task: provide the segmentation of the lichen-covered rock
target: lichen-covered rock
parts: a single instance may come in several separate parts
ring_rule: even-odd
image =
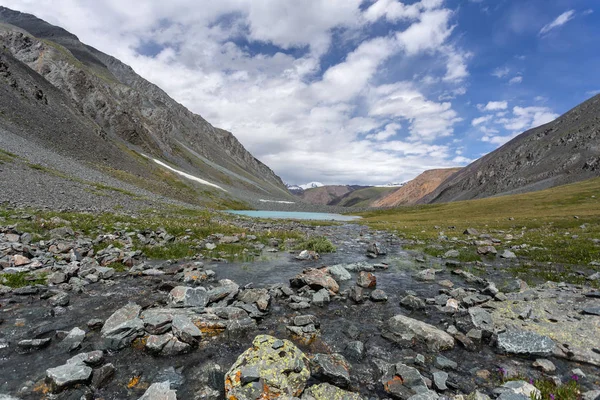
[[[314,375],[332,383],[337,386],[346,387],[350,384],[350,374],[349,376],[350,365],[344,357],[340,354],[334,353],[336,354],[317,354],[312,358],[311,363],[312,368],[311,369]]]
[[[171,305],[177,307],[196,307],[203,308],[208,304],[209,298],[207,290],[202,287],[197,287],[195,288],[183,286],[174,287],[169,294],[168,300]]]
[[[307,389],[302,396],[301,400],[363,400],[363,397],[356,393],[349,392],[327,383],[323,383],[321,384],[312,386]]]
[[[534,332],[517,330],[509,330],[498,335],[498,339],[497,344],[499,349],[504,352],[512,354],[548,356],[553,354],[555,350],[555,343],[549,337],[540,335]]]
[[[299,396],[302,392],[310,375],[309,360],[293,343],[287,340],[280,340],[274,337],[266,335],[259,335],[254,340],[252,346],[241,355],[237,359],[225,376],[225,386],[226,398],[241,400],[263,398],[273,398],[285,395],[292,396]]]
[[[369,272],[363,271],[358,274],[359,275],[357,279],[357,285],[364,288],[375,288],[377,283],[375,275]]]

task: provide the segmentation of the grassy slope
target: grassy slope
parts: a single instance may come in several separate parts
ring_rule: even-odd
[[[549,263],[559,263],[563,265],[586,265],[593,261],[600,261],[600,245],[594,243],[593,239],[600,239],[600,177],[590,180],[532,193],[442,204],[405,207],[388,210],[368,212],[360,214],[365,218],[364,223],[375,229],[385,229],[394,231],[407,238],[429,242],[437,239],[442,230],[449,236],[463,237],[462,232],[469,227],[475,228],[482,232],[512,234],[514,237],[509,246],[527,244],[530,248],[517,251],[518,256],[533,263],[544,263],[546,269],[550,271]]]

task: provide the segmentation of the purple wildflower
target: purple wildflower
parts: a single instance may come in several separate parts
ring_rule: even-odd
[[[549,396],[551,400],[555,400],[555,398],[554,394],[549,394]]]
[[[573,374],[571,378],[573,380],[577,382],[579,380],[579,376],[575,374]]]

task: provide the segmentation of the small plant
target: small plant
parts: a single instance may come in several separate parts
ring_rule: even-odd
[[[117,262],[107,265],[107,267],[111,268],[116,272],[124,272],[128,270],[129,269],[127,266],[120,262]]]
[[[297,250],[307,250],[314,251],[318,253],[328,253],[335,252],[336,248],[329,239],[323,236],[315,236],[308,239],[299,243],[295,248]]]
[[[17,273],[5,274],[0,274],[0,284],[2,284],[12,288],[19,288],[38,284],[42,285],[46,284],[46,279],[45,274],[36,276],[25,272],[21,272]]]
[[[532,383],[540,392],[540,396],[531,395],[531,400],[576,400],[580,399],[580,387],[578,382],[579,378],[576,374],[569,381],[569,382],[562,385],[558,386],[552,381],[545,379],[538,380]]]

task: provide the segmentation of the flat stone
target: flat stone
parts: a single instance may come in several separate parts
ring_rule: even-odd
[[[128,345],[137,337],[143,333],[144,323],[139,317],[141,306],[130,303],[113,313],[107,320],[102,327],[101,332],[106,348],[114,350],[119,350]]]
[[[86,332],[79,328],[75,327],[70,331],[60,344],[63,349],[68,352],[72,351],[80,347],[82,343],[85,338]]]
[[[446,382],[448,378],[448,373],[444,372],[434,372],[433,375],[433,381],[436,389],[443,391],[448,389]]]
[[[335,280],[327,272],[326,268],[322,269],[308,268],[302,273],[297,275],[289,280],[292,287],[297,287],[310,286],[312,289],[317,290],[324,288],[336,294],[339,290],[339,286]]]
[[[376,289],[371,292],[370,297],[371,301],[376,302],[384,302],[388,300],[388,296],[383,290],[379,289]]]
[[[46,372],[47,377],[52,387],[53,391],[57,392],[74,385],[87,382],[90,378],[92,373],[92,368],[83,364],[66,364],[58,367],[48,369]]]
[[[25,351],[38,350],[43,348],[49,345],[51,341],[51,338],[45,338],[41,339],[32,339],[22,340],[17,343],[17,345],[21,350]]]
[[[143,396],[138,399],[140,400],[177,400],[176,391],[169,389],[171,385],[169,381],[158,383],[153,383],[146,391]]]
[[[109,363],[99,368],[95,369],[93,372],[91,383],[92,386],[97,389],[103,388],[111,379],[115,375],[116,369],[113,364]]]
[[[173,318],[172,323],[172,329],[174,334],[182,341],[191,345],[197,344],[200,340],[202,336],[201,332],[192,322],[187,316],[178,315]]]
[[[548,373],[552,373],[556,370],[556,366],[550,360],[544,359],[538,359],[533,363],[533,367],[540,369],[544,372]]]
[[[350,365],[344,357],[341,354],[336,353],[332,354],[316,354],[311,361],[312,369],[311,367],[312,374],[337,386],[346,387],[350,384],[350,377],[349,373]]]
[[[103,351],[99,350],[89,352],[85,353],[81,353],[67,360],[67,364],[83,364],[91,366],[95,366],[101,363],[104,359],[104,355]]]
[[[429,349],[433,351],[448,350],[454,348],[454,339],[447,333],[431,325],[402,315],[396,315],[388,320],[387,325],[389,330],[393,335],[392,340],[397,339],[401,341],[414,337],[426,343]]]
[[[174,287],[169,294],[168,299],[169,304],[175,307],[194,307],[203,308],[208,304],[209,300],[208,291],[202,287],[197,287],[195,288],[183,286]]]
[[[265,312],[268,308],[271,297],[269,294],[267,289],[246,289],[238,294],[237,297],[238,300],[247,303],[253,303],[257,305],[258,309]]]
[[[507,353],[512,354],[547,356],[552,355],[556,347],[554,342],[549,337],[540,335],[530,331],[510,330],[498,335],[498,340],[497,345],[500,350]]]
[[[377,283],[376,277],[372,273],[364,271],[361,271],[357,279],[357,285],[364,288],[375,288]]]
[[[312,300],[312,304],[313,304],[317,306],[321,306],[321,307],[330,302],[330,298],[328,289],[322,289],[313,294]]]
[[[413,295],[408,295],[406,296],[399,301],[402,306],[411,310],[417,310],[424,309],[426,306],[425,301]]]
[[[343,265],[335,265],[327,268],[329,274],[333,276],[335,280],[339,282],[343,281],[347,281],[352,279],[352,277],[350,273]]]
[[[459,366],[456,362],[445,357],[440,355],[438,355],[435,360],[435,366],[441,369],[455,369]]]
[[[587,315],[591,315],[600,316],[600,306],[589,306],[584,308],[583,307],[582,313]]]

